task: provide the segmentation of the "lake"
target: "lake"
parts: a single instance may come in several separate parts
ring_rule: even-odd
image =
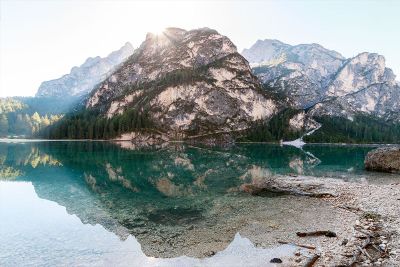
[[[279,174],[301,174],[322,177],[332,177],[362,183],[380,183],[399,178],[395,175],[366,172],[363,167],[364,157],[374,146],[307,145],[300,149],[294,147],[269,144],[238,144],[229,148],[216,148],[198,147],[180,143],[175,143],[153,148],[136,148],[129,143],[119,143],[79,141],[45,142],[0,142],[0,266],[221,266],[257,263],[265,261],[272,255],[284,255],[294,248],[290,246],[281,246],[275,249],[260,248],[258,243],[253,243],[239,233],[244,224],[241,214],[257,221],[258,208],[270,214],[278,224],[280,213],[283,219],[290,203],[297,205],[297,199],[274,194],[262,197],[251,196],[239,191],[239,186],[257,177]]]

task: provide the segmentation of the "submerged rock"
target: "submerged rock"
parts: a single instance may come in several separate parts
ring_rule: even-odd
[[[279,258],[273,258],[273,260],[272,258],[270,262],[273,263],[282,263],[282,260]]]
[[[393,147],[386,147],[380,148],[370,151],[367,155],[365,159],[365,168],[370,171],[393,172],[400,172],[400,146],[395,146]]]

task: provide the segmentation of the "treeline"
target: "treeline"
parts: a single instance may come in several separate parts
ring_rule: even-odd
[[[383,120],[372,116],[362,115],[357,115],[351,120],[341,117],[334,117],[324,116],[315,119],[322,124],[322,127],[312,135],[304,137],[305,142],[314,142],[319,143],[323,142],[330,143],[400,143],[400,123],[387,122]]]
[[[293,109],[288,108],[282,111],[276,115],[268,121],[259,122],[249,129],[245,131],[244,135],[238,139],[238,141],[247,142],[274,142],[282,140],[291,140],[299,138],[304,132],[303,130],[295,131],[289,127],[289,120],[298,113],[301,111]]]
[[[48,127],[41,132],[41,136],[52,139],[108,139],[116,137],[124,133],[141,129],[151,129],[155,127],[147,111],[139,111],[136,109],[131,109],[126,111],[122,114],[116,115],[111,118],[106,118],[96,110],[82,110],[82,111],[66,115],[62,120]]]
[[[314,118],[323,126],[312,134],[303,138],[305,142],[314,143],[400,143],[400,123],[388,122],[379,118],[367,115],[361,114],[354,116],[353,120],[341,117],[325,116]],[[293,140],[298,138],[306,132],[305,130],[293,131],[289,125],[289,120],[300,111],[292,109],[286,109],[275,116],[269,121],[263,122],[259,122],[250,129],[246,131],[244,135],[237,140],[239,141],[262,142],[276,142],[282,140]]]
[[[9,136],[35,136],[39,134],[39,132],[60,119],[62,115],[47,115],[41,116],[36,112],[32,115],[24,113],[10,112],[6,114],[0,114],[0,136],[4,137]]]

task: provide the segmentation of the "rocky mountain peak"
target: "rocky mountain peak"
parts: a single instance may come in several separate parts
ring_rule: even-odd
[[[234,131],[246,129],[255,121],[269,118],[278,111],[278,104],[261,90],[259,82],[253,74],[247,61],[238,53],[235,45],[226,37],[211,29],[204,28],[187,31],[175,28],[167,28],[162,34],[147,34],[146,39],[131,57],[104,81],[98,87],[88,99],[86,107],[90,109],[99,109],[102,115],[112,119],[115,115],[133,111],[147,114],[155,124],[158,129],[169,130],[167,134],[178,133],[188,136],[209,134],[218,131]]]
[[[188,31],[177,28],[166,28],[161,34],[147,34],[146,39],[139,48],[138,55],[139,59],[148,59],[152,58],[165,62],[174,63],[165,71],[169,71],[174,68],[187,67],[198,67],[196,66],[207,64],[219,57],[225,56],[231,53],[237,52],[236,48],[230,40],[226,37],[217,33],[215,30],[204,28]]]
[[[372,86],[379,84],[386,84],[390,86],[395,86],[395,76],[390,68],[386,68],[384,56],[374,53],[363,52],[348,60],[338,71],[334,79],[331,83],[328,89],[328,94],[331,96],[342,96],[350,93],[354,93]]]
[[[325,115],[332,116],[352,117],[356,113],[364,113],[394,119],[393,114],[399,114],[400,108],[400,90],[395,80],[396,77],[390,69],[386,67],[384,57],[380,54],[364,52],[346,60],[342,55],[335,51],[327,49],[318,44],[303,44],[292,46],[281,46],[279,52],[271,49],[271,40],[261,42],[257,41],[254,46],[244,52],[244,56],[248,58],[252,63],[254,73],[268,86],[287,95],[296,108],[302,108],[310,110],[310,114],[317,116]],[[279,53],[281,60],[271,60],[271,58],[277,57]],[[270,62],[262,62],[266,58],[270,58]]]
[[[265,40],[258,41],[249,49],[243,51],[243,55],[251,62],[254,72],[264,84],[276,91],[280,91],[289,97],[295,108],[304,108],[310,110],[311,114],[318,116],[322,115],[350,117],[359,112],[390,118],[400,113],[400,90],[392,70],[385,66],[385,58],[380,54],[364,52],[352,58],[346,59],[339,53],[325,48],[318,44],[303,44],[292,46],[283,44],[278,41]]]
[[[263,40],[259,40],[252,46],[248,49],[244,49],[241,54],[251,63],[257,63],[259,64],[264,62],[268,62],[280,56],[285,53],[286,49],[287,49],[291,46],[280,41],[273,39],[267,39]]]
[[[191,69],[206,65],[231,54],[237,53],[236,46],[226,37],[213,30],[207,28],[203,28],[189,31],[177,28],[168,28],[160,34],[156,34],[148,33],[145,40],[136,51],[132,57],[125,63],[123,68],[111,75],[108,80],[103,83],[101,88],[97,92],[96,97],[90,99],[87,106],[92,107],[98,103],[99,97],[106,101],[112,96],[120,94],[123,87],[128,84],[149,82],[160,78],[166,74],[179,69]]]

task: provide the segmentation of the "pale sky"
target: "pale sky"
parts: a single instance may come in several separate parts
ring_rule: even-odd
[[[82,64],[88,57],[100,56],[104,57],[112,51],[118,49],[128,41],[137,48],[144,39],[147,32],[157,32],[166,27],[180,27],[188,30],[203,27],[213,28],[227,36],[237,45],[239,52],[249,47],[259,39],[277,39],[290,44],[309,43],[318,43],[330,49],[336,50],[348,58],[365,51],[379,53],[386,57],[388,67],[392,68],[396,74],[400,77],[400,1],[350,1],[311,1],[277,1],[138,1],[84,1],[72,0],[36,1],[0,0],[0,96],[10,96],[19,95],[30,96],[34,95],[42,81],[58,78],[68,73],[72,67]]]

